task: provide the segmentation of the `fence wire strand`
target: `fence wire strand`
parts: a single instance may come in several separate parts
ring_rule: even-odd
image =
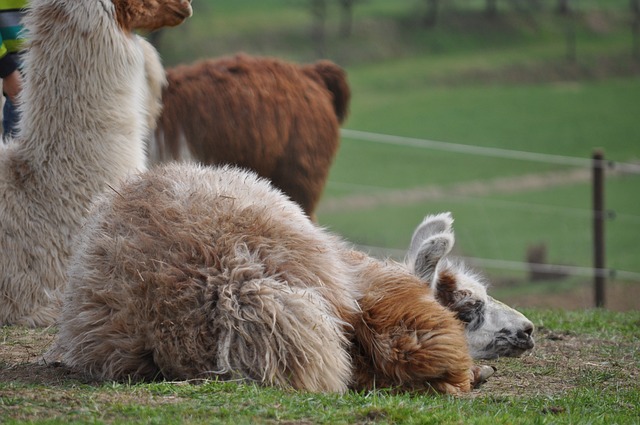
[[[591,167],[595,164],[592,159],[558,155],[505,149],[461,144],[384,134],[348,129],[341,129],[341,137],[357,140],[393,145],[423,148],[427,149],[461,153],[498,158],[511,159],[552,164],[585,167]],[[640,164],[626,163],[605,160],[601,162],[603,167],[629,173],[640,174]]]

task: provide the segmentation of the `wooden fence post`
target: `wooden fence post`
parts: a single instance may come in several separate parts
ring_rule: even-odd
[[[593,152],[593,166],[592,170],[593,182],[593,219],[594,267],[595,299],[595,307],[605,307],[605,252],[604,229],[605,214],[604,207],[604,170],[605,166],[604,159],[604,154],[600,149]]]

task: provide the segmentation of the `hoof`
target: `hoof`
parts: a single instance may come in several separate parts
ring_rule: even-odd
[[[491,366],[484,365],[482,366],[474,366],[471,371],[472,377],[472,387],[475,388],[479,387],[482,383],[486,382],[497,370],[495,367]]]

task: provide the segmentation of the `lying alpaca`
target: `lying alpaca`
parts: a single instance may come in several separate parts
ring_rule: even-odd
[[[437,294],[437,299],[448,308],[456,312],[458,318],[466,324],[466,333],[473,359],[491,359],[505,356],[512,357],[520,355],[534,346],[532,335],[534,325],[519,312],[487,295],[486,288],[480,277],[464,270],[463,265],[444,260],[439,263],[441,270],[437,275],[429,274],[420,277],[428,282],[433,282],[440,274],[441,287]],[[444,214],[434,217],[429,217],[418,227],[413,237],[408,258],[407,268],[415,273],[415,261],[421,258],[417,255],[421,243],[436,230],[450,234],[453,241],[452,225],[453,221],[450,215]],[[162,89],[167,83],[164,72],[156,51],[150,46],[146,51],[148,55],[146,62],[147,66],[148,84],[151,89],[150,119],[155,122],[161,110],[161,97]],[[151,146],[153,156],[163,155],[169,155],[171,150],[155,144]],[[464,278],[464,284],[460,282],[460,288],[452,286],[451,274]],[[338,116],[344,118],[348,98],[342,101],[343,105]],[[345,81],[344,88],[336,91],[343,92],[349,89]],[[208,61],[208,66],[214,65],[216,61]],[[182,152],[174,153],[178,159]],[[189,158],[191,153],[182,151]],[[253,59],[256,64],[262,59]],[[197,73],[197,77],[202,77],[203,73]],[[175,71],[169,70],[170,75]]]
[[[144,57],[138,38],[132,35],[134,29],[154,30],[160,27],[177,25],[191,14],[190,0],[32,0],[25,22],[29,44],[24,64],[26,78],[21,98],[22,120],[19,138],[0,147],[0,325],[13,324],[43,326],[53,324],[58,315],[72,236],[78,232],[92,197],[110,184],[115,184],[131,172],[144,169],[146,160],[142,138],[147,131],[144,124]]]
[[[248,168],[269,179],[301,206],[309,217],[313,215],[324,188],[330,168],[339,145],[339,127],[346,117],[350,98],[350,90],[343,70],[330,61],[321,61],[311,65],[301,66],[275,59],[239,55],[232,57],[204,61],[167,69],[168,84],[162,95],[163,108],[155,135],[149,146],[150,161],[190,160],[207,164],[232,164]]]
[[[232,167],[209,168],[175,163],[153,169],[102,195],[93,206],[69,267],[70,277],[59,333],[46,358],[106,379],[186,379],[197,378],[246,379],[264,384],[314,391],[344,391],[351,386],[358,389],[386,385],[414,390],[434,390],[454,394],[466,391],[485,374],[472,366],[462,324],[434,299],[428,286],[399,263],[379,261],[351,249],[341,240],[309,221],[299,206],[254,173]]]

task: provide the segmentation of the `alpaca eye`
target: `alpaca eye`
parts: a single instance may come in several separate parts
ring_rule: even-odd
[[[456,310],[458,319],[466,324],[470,324],[475,321],[481,320],[483,315],[484,301],[472,299],[460,304]]]

